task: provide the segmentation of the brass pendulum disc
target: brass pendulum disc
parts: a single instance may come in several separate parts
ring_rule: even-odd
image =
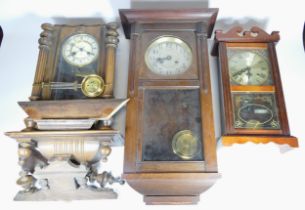
[[[90,97],[95,97],[100,96],[103,92],[105,88],[105,84],[104,80],[100,76],[93,74],[85,76],[81,84],[81,90],[85,96]]]
[[[174,153],[183,159],[186,160],[192,159],[196,154],[198,151],[198,140],[196,136],[194,136],[192,131],[188,130],[184,130],[177,132],[174,136],[172,140],[172,148]]]

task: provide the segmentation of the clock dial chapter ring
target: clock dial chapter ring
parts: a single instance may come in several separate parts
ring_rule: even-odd
[[[89,34],[83,33],[79,33],[81,34],[76,34],[69,37],[65,40],[62,49],[62,54],[65,61],[71,65],[79,67],[82,67],[88,65],[97,59],[99,52],[99,46],[97,41],[95,37]]]
[[[190,46],[185,42],[181,39],[174,36],[166,35],[158,37],[151,42],[147,48],[144,56],[146,65],[150,71],[156,74],[163,75],[174,75],[181,74],[188,70],[192,63],[192,51]]]
[[[105,84],[104,80],[100,76],[93,74],[92,74],[84,77],[81,84],[81,90],[85,96],[90,97],[95,97],[100,96],[103,92],[105,88]]]
[[[265,84],[269,77],[269,73],[270,69],[268,60],[263,56],[258,53],[250,51],[245,51],[243,52],[239,52],[233,55],[229,58],[229,64],[230,74],[231,80],[240,85],[261,85]]]
[[[184,160],[189,160],[193,158],[197,153],[198,151],[198,146],[199,144],[198,139],[193,133],[191,130],[183,130],[178,132],[177,132],[172,139],[172,148],[174,153]]]

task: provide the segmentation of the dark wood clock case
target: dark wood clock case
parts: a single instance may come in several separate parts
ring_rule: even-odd
[[[214,130],[209,68],[207,39],[211,35],[216,18],[218,9],[165,10],[136,10],[122,9],[120,15],[126,38],[130,39],[130,49],[128,95],[130,99],[127,108],[125,151],[123,176],[131,187],[143,195],[146,204],[189,204],[198,202],[200,194],[213,185],[219,176],[217,172],[216,145]],[[145,50],[153,40],[163,36],[171,36],[178,37],[186,42],[193,52],[193,61],[188,70],[181,74],[165,76],[151,73],[145,63],[144,58]],[[184,160],[174,155],[169,146],[173,133],[189,126],[200,139],[198,154],[190,160]]]

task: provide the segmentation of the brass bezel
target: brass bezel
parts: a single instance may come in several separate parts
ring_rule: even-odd
[[[170,35],[161,35],[163,36],[159,36],[151,41],[147,48],[146,48],[144,56],[145,63],[148,68],[152,73],[165,76],[164,75],[166,74],[161,74],[154,71],[152,66],[151,66],[149,61],[148,54],[149,50],[154,47],[163,42],[173,42],[179,44],[182,48],[187,49],[187,50],[190,54],[190,58],[191,58],[188,66],[181,72],[178,74],[182,74],[185,72],[191,67],[193,59],[193,53],[192,49],[184,40],[179,37]],[[171,74],[174,75],[179,75],[177,74]]]

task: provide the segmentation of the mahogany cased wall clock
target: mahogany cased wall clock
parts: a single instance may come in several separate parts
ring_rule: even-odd
[[[270,35],[258,27],[252,27],[250,31],[245,31],[240,27],[235,27],[225,33],[218,29],[215,33],[215,42],[213,54],[219,56],[220,77],[222,105],[222,118],[223,123],[222,130],[222,141],[224,145],[230,145],[234,143],[242,143],[250,141],[256,143],[263,143],[274,142],[280,144],[288,144],[293,147],[298,147],[297,139],[290,134],[279,70],[276,54],[275,45],[279,40],[279,32],[272,32]]]
[[[116,31],[117,25],[111,24],[79,25],[59,25],[43,24],[42,27],[44,30],[41,35],[40,44],[40,55],[32,91],[31,100],[49,100],[72,99],[81,99],[102,97],[107,98],[112,97],[113,87],[113,80],[115,56],[115,49],[118,41],[115,37],[119,36]]]
[[[207,39],[211,35],[216,18],[218,9],[163,10],[147,10],[121,9],[120,15],[126,38],[131,40],[130,49],[128,96],[130,100],[127,107],[126,136],[125,145],[124,171],[123,176],[132,188],[144,195],[144,201],[148,204],[188,204],[198,202],[200,194],[212,186],[218,177],[216,157],[216,144],[214,130],[209,69]]]

